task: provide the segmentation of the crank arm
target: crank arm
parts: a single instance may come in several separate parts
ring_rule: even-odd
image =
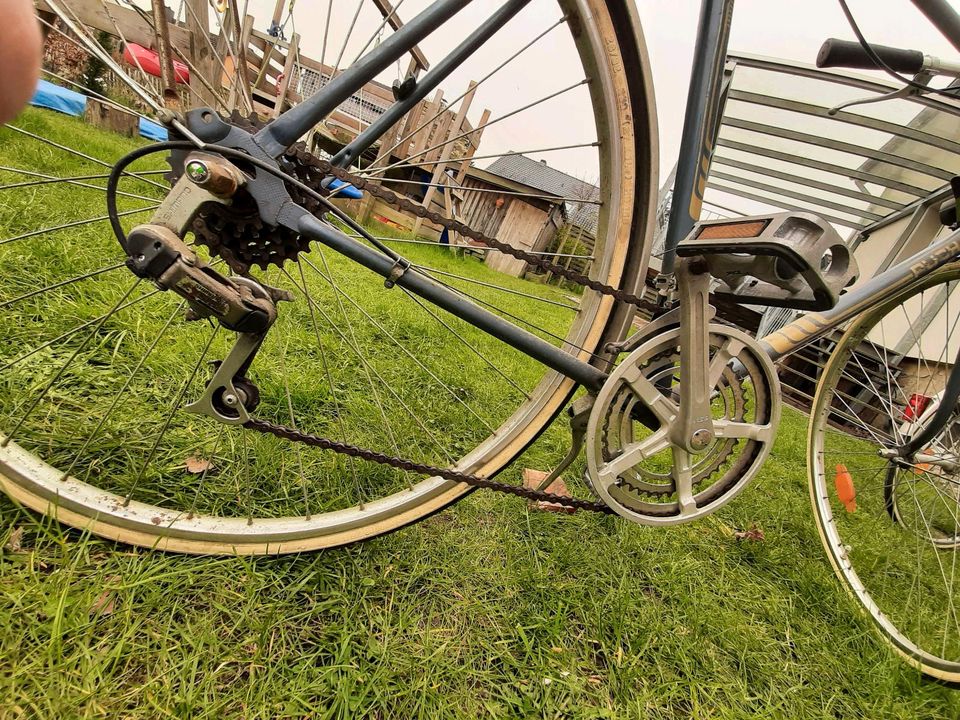
[[[679,413],[670,427],[669,438],[672,444],[693,453],[702,452],[714,439],[713,419],[710,402],[712,385],[709,379],[709,334],[708,325],[711,312],[709,297],[710,275],[704,262],[696,257],[682,259],[677,266],[676,273],[678,284],[680,319],[680,398]]]

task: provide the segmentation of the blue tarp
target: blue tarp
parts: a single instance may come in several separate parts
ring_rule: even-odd
[[[87,97],[81,93],[62,87],[42,79],[38,83],[37,89],[31,102],[32,105],[50,109],[74,116],[83,116],[86,108]],[[142,118],[139,122],[139,131],[141,136],[156,141],[167,141],[169,132],[163,126],[155,122]]]
[[[146,138],[157,141],[168,141],[168,132],[166,128],[157,123],[140,117],[139,126],[140,135]]]
[[[361,199],[363,195],[362,191],[338,179],[334,178],[328,187],[332,190],[336,191],[340,188],[344,188],[338,192],[331,192],[331,197],[338,197],[352,199]]]
[[[77,116],[83,116],[86,105],[86,96],[78,92],[72,91],[41,79],[38,83],[36,91],[31,103],[36,106],[42,107]]]

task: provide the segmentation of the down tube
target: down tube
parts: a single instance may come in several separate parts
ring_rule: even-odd
[[[395,279],[395,283],[499,339],[532,358],[570,378],[590,390],[598,390],[608,377],[604,372],[494,314],[482,308],[413,269],[408,269]],[[314,239],[384,277],[390,277],[396,264],[393,259],[376,251],[321,222],[311,215],[304,215],[299,222],[298,230],[303,235]]]
[[[841,297],[839,303],[832,309],[821,313],[813,312],[807,313],[788,325],[760,339],[761,346],[774,361],[792,353],[827,334],[835,328],[868,309],[878,298],[898,292],[914,281],[944,265],[960,255],[960,229],[938,242],[901,262]]]

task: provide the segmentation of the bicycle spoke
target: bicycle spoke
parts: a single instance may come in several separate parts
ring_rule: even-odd
[[[220,327],[216,326],[205,344],[201,353],[193,367],[187,379],[183,384],[172,403],[163,421],[161,429],[157,434],[152,446],[140,468],[131,487],[125,496],[124,505],[129,504],[133,494],[157,452],[174,416],[178,410],[182,410],[182,402],[205,359],[214,340],[218,334]]]
[[[440,270],[424,265],[411,265],[416,269],[428,272],[434,275],[440,275],[483,287],[490,288],[505,293],[522,297],[547,304],[572,310],[577,310],[580,308],[539,296],[511,289],[503,286],[485,282],[461,275]]]
[[[105,322],[117,312],[119,307],[138,286],[141,280],[137,279],[128,289],[121,298],[108,313],[106,313],[87,335],[66,361],[62,364],[36,397],[30,403],[27,408],[13,428],[0,442],[0,447],[6,447],[49,391],[59,380],[76,358],[96,335]]]
[[[470,343],[459,333],[454,329],[416,295],[402,287],[402,289],[406,296],[415,302],[429,315],[448,331],[462,344],[482,360],[513,388],[523,396],[529,399],[530,397],[514,380],[507,375],[495,364],[489,360],[483,352],[478,349],[475,345]]]
[[[404,166],[412,166],[409,161],[415,158],[425,156],[432,152],[447,146],[484,129],[539,105],[552,99],[563,95],[588,83],[589,79],[584,79],[567,87],[549,94],[521,107],[517,108],[474,128],[411,155],[403,160],[382,168],[377,168],[375,172],[381,174],[393,169]],[[370,177],[371,169],[367,168],[364,173],[365,176]],[[454,158],[447,162],[457,162]],[[479,159],[475,155],[473,159]],[[559,149],[569,149],[565,147]]]
[[[543,153],[554,152],[565,150],[586,148],[599,147],[599,141],[594,141],[542,148],[535,148],[518,151],[510,151],[485,155],[474,155],[470,157],[452,157],[443,162],[450,164],[472,161],[518,156],[522,155],[526,156]],[[389,169],[402,169],[434,166],[438,161],[404,162],[394,165]]]
[[[215,465],[217,452],[220,447],[224,434],[228,426],[223,423],[218,423],[218,428],[208,459],[201,472],[193,498],[187,514],[188,519],[192,518],[196,513],[198,501],[204,488],[207,477],[211,470]]]
[[[544,37],[567,20],[564,16],[539,34],[483,77],[475,84],[474,89],[479,87]],[[380,158],[372,163],[367,169],[374,167],[380,159],[385,159],[389,158],[393,150],[404,146],[418,133],[429,126],[442,115],[445,110],[441,109],[397,141],[392,146],[382,153]],[[462,100],[470,93],[469,89],[448,103],[448,108]]]
[[[61,480],[66,480],[73,471],[77,463],[85,453],[90,444],[98,435],[116,408],[125,396],[131,384],[143,365],[153,352],[162,338],[166,333],[176,316],[184,310],[184,303],[180,303],[168,319],[147,349],[138,361],[114,397],[105,413],[101,416],[98,423],[84,441],[82,446],[77,452],[74,459],[61,476]]]
[[[290,427],[296,429],[298,428],[296,421],[286,368],[286,360],[289,345],[287,343],[281,356],[281,372],[283,376],[284,388],[285,395],[289,418]],[[311,517],[307,489],[306,474],[304,470],[301,445],[297,444],[295,449],[297,458],[297,463],[299,471],[299,484],[301,485],[305,510],[304,515],[308,521]]]
[[[952,586],[949,585],[939,553],[932,553],[935,559],[936,557],[938,567],[945,586],[950,592],[949,609],[959,638],[960,636],[960,622],[957,617],[956,609],[953,604],[952,597]],[[932,537],[932,529],[927,521],[921,505],[916,495],[915,488],[911,485],[911,492],[922,521],[927,530],[927,537]]]
[[[125,267],[125,263],[121,262],[76,276],[21,295],[6,301],[0,303],[0,309],[8,307],[16,303],[43,293],[68,286],[81,281],[97,277],[117,269]]]
[[[104,215],[77,221],[71,222],[25,233],[20,235],[4,239],[0,239],[0,246],[30,238],[67,229],[79,227],[106,221],[110,219],[110,215]],[[160,205],[159,203],[154,205],[116,213],[119,217],[124,217],[153,210]]]
[[[347,293],[337,286],[329,275],[324,274],[306,258],[302,259],[338,293],[360,311],[369,322],[381,332],[422,370],[435,381],[458,403],[491,432],[495,431],[484,418],[475,411],[426,365],[401,343],[397,340],[395,336],[373,317]],[[324,261],[325,270],[330,270],[321,252],[321,257]],[[346,317],[344,310],[342,314]]]
[[[340,408],[340,403],[337,397],[337,386],[334,382],[321,338],[315,312],[315,305],[307,290],[307,285],[301,265],[297,263],[303,287],[298,289],[306,298],[311,321],[320,355],[323,368],[333,400],[335,412],[342,441],[346,442],[347,436],[343,421],[343,414]],[[349,455],[347,459],[354,485],[359,495],[360,486],[353,457]],[[296,288],[296,283],[286,270],[281,270]]]
[[[69,154],[92,162],[100,166],[112,169],[113,164],[61,144],[54,141],[8,123],[6,123],[1,126],[27,136],[44,144],[52,146]],[[170,189],[166,186],[130,172],[124,172],[124,177],[132,178],[153,186],[159,189],[165,193]]]
[[[0,171],[20,174],[28,176],[42,178],[39,180],[27,181],[0,186],[0,191],[47,185],[54,185],[62,183],[84,188],[105,192],[105,187],[80,181],[91,179],[105,179],[109,178],[109,173],[84,175],[69,177],[60,177],[7,166],[0,166]],[[156,202],[156,198],[122,191],[118,191],[116,195],[151,202]],[[150,174],[163,174],[163,171],[137,172],[136,175],[141,177]]]
[[[542,199],[554,201],[578,203],[600,206],[603,202],[597,199],[588,199],[570,196],[563,196],[551,194],[541,194],[517,191],[509,191],[497,189],[490,189],[425,182],[396,178],[376,177],[376,182],[382,184],[392,183],[422,187],[427,187],[461,189],[465,192],[484,194],[494,194],[499,196],[518,197],[528,199]],[[559,254],[562,257],[590,257],[588,256]],[[380,238],[401,242],[404,240],[397,238]],[[540,254],[557,255],[558,253],[536,253]]]
[[[91,326],[104,320],[109,317],[109,313],[96,317],[37,346],[26,353],[5,364],[0,367],[0,372],[3,372],[26,359],[47,348]],[[115,311],[118,312],[148,299],[163,291],[155,289],[133,300],[119,306]]]

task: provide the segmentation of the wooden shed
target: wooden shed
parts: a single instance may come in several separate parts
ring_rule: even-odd
[[[560,198],[547,197],[541,190],[472,166],[456,194],[461,195],[459,216],[465,224],[514,247],[529,251],[543,251],[553,239],[559,226],[563,223]],[[519,277],[526,271],[527,263],[497,251],[487,251],[485,262],[495,270]],[[524,193],[523,198],[515,193]]]

